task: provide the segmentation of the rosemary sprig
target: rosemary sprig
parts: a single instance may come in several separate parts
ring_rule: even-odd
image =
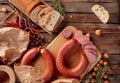
[[[96,75],[94,79],[95,79],[95,83],[103,83],[103,77],[104,75],[107,71],[109,67],[109,65],[105,65],[107,66],[101,66],[97,71]],[[81,83],[90,83],[91,78],[90,77],[92,71],[88,72],[90,73],[87,73],[85,77],[83,78]]]
[[[65,13],[64,8],[60,0],[52,0],[52,7],[62,15],[65,16]]]
[[[108,69],[110,67],[107,65],[103,67],[100,67],[98,71],[97,72],[96,79],[96,83],[99,83],[97,82],[101,81],[102,78]]]

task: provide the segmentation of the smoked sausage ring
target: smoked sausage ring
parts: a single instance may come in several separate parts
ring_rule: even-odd
[[[61,46],[61,47],[58,51],[56,58],[56,66],[58,70],[63,76],[70,77],[76,77],[83,73],[86,69],[88,65],[88,61],[86,57],[82,52],[80,55],[80,60],[78,64],[75,68],[69,68],[65,66],[64,61],[65,56],[68,50],[71,49],[76,43],[80,44],[76,41],[78,40],[72,39],[69,40]]]

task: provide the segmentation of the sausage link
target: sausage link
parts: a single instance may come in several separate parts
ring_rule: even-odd
[[[42,75],[41,78],[46,81],[49,81],[52,77],[55,70],[55,63],[54,58],[50,52],[45,48],[42,48],[41,50],[41,54],[44,60],[46,66],[46,70],[45,71]]]
[[[27,51],[21,60],[20,66],[21,65],[29,65],[31,63],[32,59],[36,57],[39,52],[41,48],[41,45],[40,47],[36,48],[38,47],[34,48],[33,48]]]
[[[86,55],[85,57],[83,53],[80,54],[80,60],[78,64],[75,68],[69,68],[65,66],[64,62],[64,58],[68,50],[72,48],[77,42],[78,44],[77,40],[73,39],[71,39],[67,41],[67,42],[62,45],[62,46],[58,51],[56,58],[56,66],[58,70],[63,76],[70,77],[76,77],[82,74],[86,69],[88,65],[88,61],[86,57]]]

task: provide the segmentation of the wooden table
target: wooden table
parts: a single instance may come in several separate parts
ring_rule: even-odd
[[[40,30],[41,34],[43,34],[44,38],[44,45],[47,46],[59,33],[65,26],[70,25],[74,26],[79,29],[83,31],[85,33],[90,33],[92,35],[91,40],[97,45],[100,50],[101,53],[108,52],[110,55],[110,57],[108,61],[110,64],[112,68],[112,73],[109,78],[111,83],[119,83],[120,81],[120,24],[119,26],[120,22],[120,1],[118,0],[61,0],[65,8],[66,14],[65,19],[62,24],[58,27],[52,35],[50,35],[43,30]],[[104,6],[110,13],[110,19],[108,23],[106,24],[101,23],[99,19],[95,16],[91,10],[91,7],[95,4],[100,4]],[[102,29],[102,35],[100,36],[96,36],[94,33],[96,29]],[[44,0],[48,3],[51,4],[51,0]],[[3,1],[8,1],[6,0],[0,0]]]

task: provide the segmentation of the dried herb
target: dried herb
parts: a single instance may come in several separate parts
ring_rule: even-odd
[[[62,15],[65,16],[65,13],[64,8],[60,0],[52,0],[52,7]]]

